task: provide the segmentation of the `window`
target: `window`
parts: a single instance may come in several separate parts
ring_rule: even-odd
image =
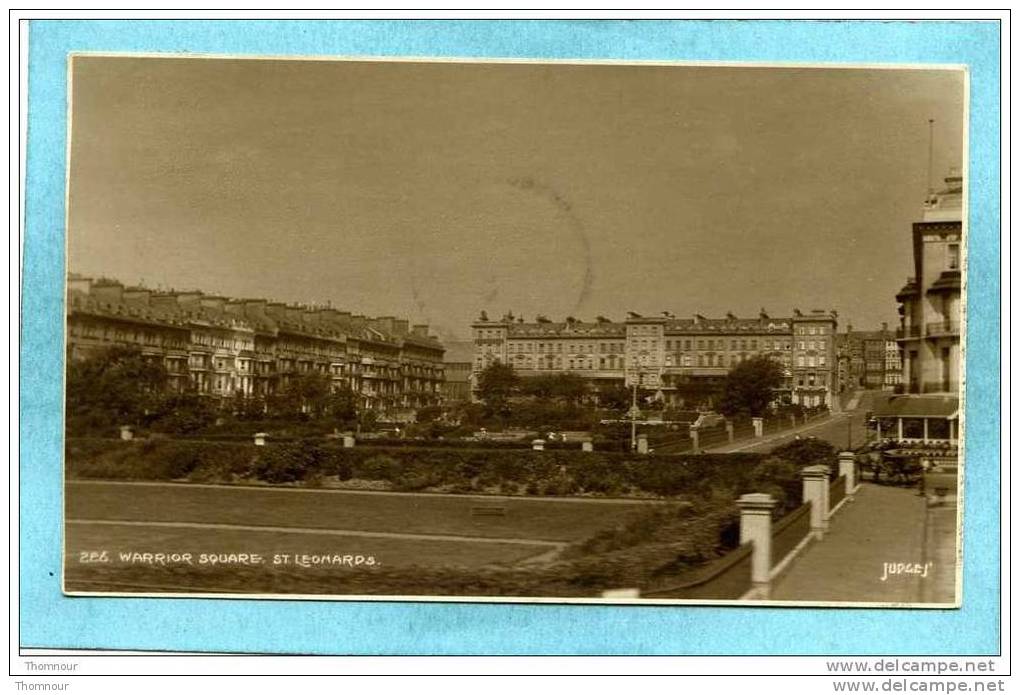
[[[751,340],[750,342],[750,346],[752,350],[757,350],[758,348],[758,341],[756,340]]]
[[[951,270],[958,270],[960,266],[959,260],[960,262],[959,253],[960,253],[959,244],[953,243],[947,246],[947,268]]]
[[[826,357],[823,355],[818,357],[818,365],[821,366],[825,366],[826,364]]]
[[[802,356],[798,356],[797,359],[797,366],[799,367],[803,367],[804,365],[804,357]]]
[[[737,341],[735,340],[731,340],[730,345],[730,349],[735,351],[737,348]]]
[[[704,341],[702,340],[698,340],[697,343],[697,348],[700,349],[704,349]]]

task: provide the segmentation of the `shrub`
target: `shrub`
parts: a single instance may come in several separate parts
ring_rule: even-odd
[[[803,439],[796,439],[773,449],[769,455],[784,459],[800,467],[823,464],[829,466],[833,472],[838,464],[838,456],[836,448],[829,442],[810,437]]]
[[[799,500],[799,466],[774,456],[765,461],[758,454],[642,455],[605,452],[451,449],[362,447],[344,448],[332,441],[316,442],[309,440],[256,447],[246,442],[213,442],[194,440],[122,441],[69,439],[67,443],[67,474],[76,477],[164,480],[182,478],[212,482],[251,478],[275,484],[300,482],[334,474],[340,480],[358,479],[380,481],[400,490],[498,491],[532,495],[621,495],[708,497],[714,495],[733,496],[749,492],[765,491],[762,486],[777,485],[790,500]]]
[[[368,480],[376,480],[393,481],[400,473],[400,465],[395,459],[390,456],[384,455],[377,455],[362,462],[354,467],[353,477]]]
[[[252,469],[252,476],[269,483],[289,483],[304,480],[309,476],[322,474],[321,466],[323,458],[317,446],[306,442],[294,444],[285,444],[263,447],[256,459]]]

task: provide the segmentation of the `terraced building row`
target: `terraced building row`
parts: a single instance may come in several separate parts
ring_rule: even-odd
[[[114,344],[138,346],[147,358],[162,363],[168,374],[168,388],[178,391],[190,390],[223,399],[244,395],[266,397],[302,374],[326,375],[334,388],[348,387],[359,396],[361,407],[386,413],[438,404],[442,398],[444,347],[425,325],[409,325],[409,321],[389,316],[371,318],[328,307],[291,305],[260,299],[238,299],[204,294],[200,291],[164,292],[141,287],[128,287],[115,280],[69,276],[67,289],[67,359],[82,359],[98,349]]]

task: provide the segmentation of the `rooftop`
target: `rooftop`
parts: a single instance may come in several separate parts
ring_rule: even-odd
[[[184,328],[194,325],[218,327],[277,335],[283,333],[340,340],[354,339],[397,346],[408,344],[443,349],[437,337],[428,335],[428,326],[416,326],[411,330],[406,322],[383,316],[383,325],[378,324],[379,320],[322,307],[268,302],[263,299],[237,299],[215,295],[205,295],[198,291],[181,292],[148,290],[142,287],[126,288],[114,279],[91,280],[69,273],[69,280],[79,281],[68,287],[67,310],[98,315]],[[147,296],[128,300],[123,292],[147,292]]]

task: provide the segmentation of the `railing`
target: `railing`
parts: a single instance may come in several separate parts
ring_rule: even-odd
[[[896,337],[898,340],[914,338],[920,337],[921,333],[921,326],[917,325],[915,325],[897,328],[896,333]]]
[[[945,320],[943,321],[930,323],[926,324],[926,335],[930,337],[959,335],[959,324],[957,321]]]
[[[829,501],[830,511],[836,507],[846,496],[846,476],[839,476],[830,483],[829,494]]]
[[[737,599],[744,595],[751,587],[751,557],[752,547],[750,543],[745,544],[685,577],[686,581],[666,588],[657,588],[641,593],[641,597],[650,598],[701,599]]]
[[[810,532],[811,528],[811,520],[810,515],[811,507],[810,503],[805,502],[799,508],[788,514],[772,528],[771,561],[771,567],[775,568],[793,551]]]

